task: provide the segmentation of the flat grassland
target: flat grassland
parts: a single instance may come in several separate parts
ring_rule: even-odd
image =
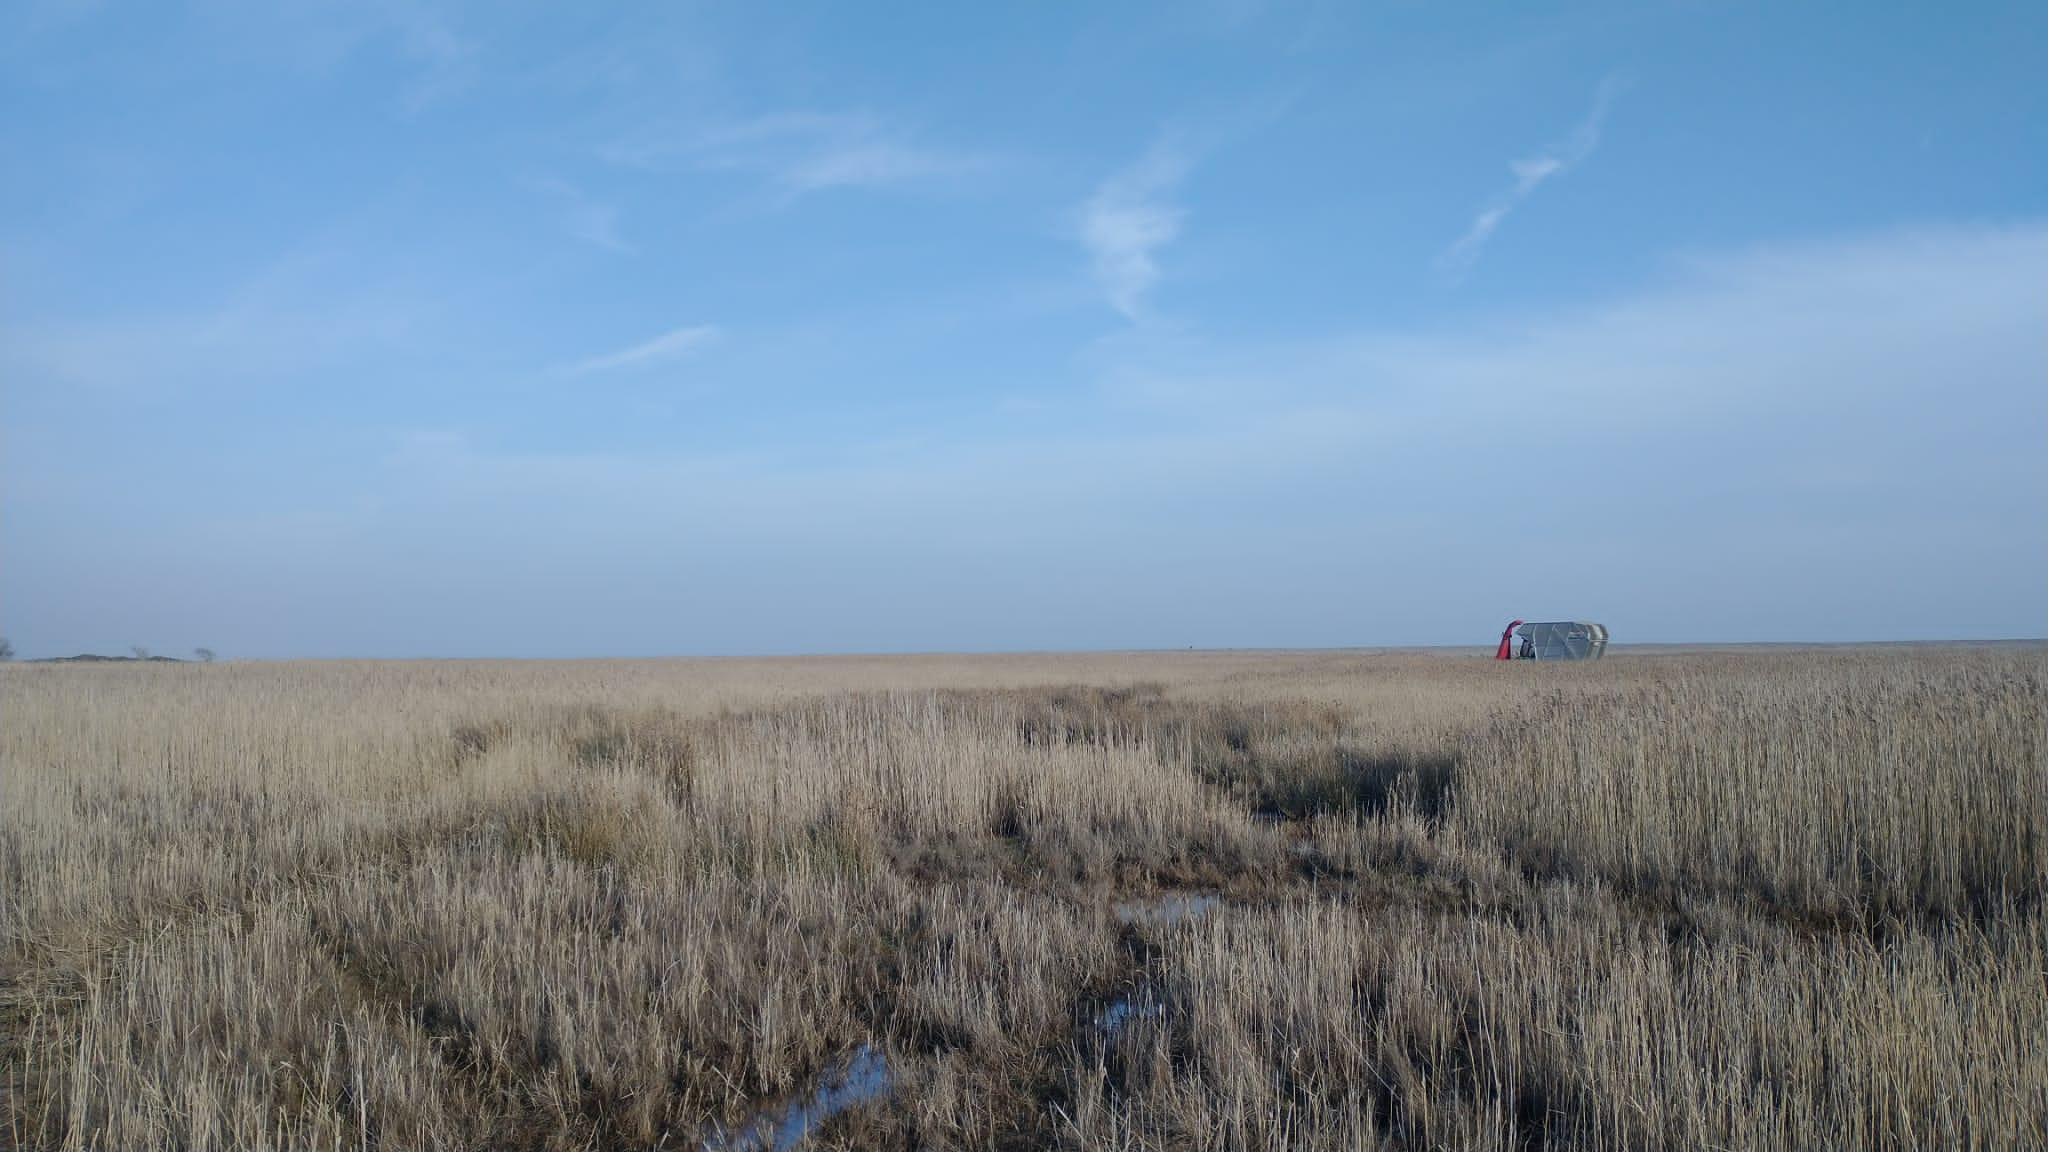
[[[0,680],[0,1146],[66,1148],[768,1148],[814,1120],[807,1148],[2048,1148],[2048,645],[1617,653],[1595,665],[1496,664],[1477,653],[1248,653],[669,661],[3,666]]]

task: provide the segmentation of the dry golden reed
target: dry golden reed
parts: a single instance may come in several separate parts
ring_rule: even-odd
[[[2048,1147],[2048,647],[2033,645],[1617,654],[1594,666],[1498,664],[1472,653],[1260,653],[670,661],[0,666],[0,1146],[30,1148],[654,1148],[747,1146],[742,1133],[873,1053],[887,1081],[818,1111],[815,1147],[1037,1148]]]

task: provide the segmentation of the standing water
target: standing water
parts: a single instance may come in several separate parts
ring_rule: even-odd
[[[872,1046],[863,1043],[843,1065],[822,1074],[813,1092],[808,1097],[797,1097],[759,1111],[748,1121],[732,1129],[720,1128],[701,1145],[703,1152],[786,1152],[797,1147],[815,1127],[855,1105],[887,1095],[892,1090],[892,1079],[884,1054]]]
[[[1114,910],[1119,921],[1126,924],[1171,925],[1198,918],[1222,906],[1222,897],[1214,893],[1174,893],[1153,901],[1116,903]],[[1159,1018],[1166,1014],[1167,1006],[1157,990],[1148,984],[1113,1002],[1096,1017],[1096,1028],[1105,1033],[1113,1033],[1130,1020]]]

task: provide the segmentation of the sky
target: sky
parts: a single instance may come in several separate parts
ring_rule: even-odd
[[[1617,643],[1986,639],[2048,635],[2048,4],[1637,2],[1552,5],[1264,0],[1098,4],[62,3],[0,6],[0,629],[21,656],[213,649],[224,657],[529,656],[1490,644],[1509,618],[1600,620]]]

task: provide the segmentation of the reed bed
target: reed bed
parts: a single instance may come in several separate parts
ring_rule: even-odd
[[[0,1143],[25,1148],[741,1148],[748,1123],[809,1097],[859,1053],[875,1053],[887,1086],[817,1119],[816,1147],[1028,1148],[2048,1147],[2048,647],[2030,645],[1634,654],[1584,666],[1500,665],[1468,653],[1257,653],[710,661],[0,666]]]

